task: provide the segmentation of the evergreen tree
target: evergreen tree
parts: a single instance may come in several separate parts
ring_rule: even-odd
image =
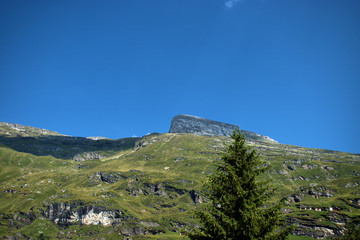
[[[268,170],[268,169],[260,159],[255,150],[246,145],[244,135],[238,130],[233,132],[231,137],[233,141],[226,149],[223,153],[222,160],[213,174],[209,176],[203,190],[205,197],[209,200],[204,211],[197,211],[195,214],[200,221],[202,226],[189,233],[190,239],[216,239],[220,240],[229,239],[235,240],[248,239],[285,239],[291,231],[291,227],[286,227],[280,223],[282,203],[272,204],[265,205],[274,192],[274,188],[272,188],[268,181],[261,181],[256,178]]]
[[[342,238],[339,239],[343,240],[358,240],[360,237],[360,227],[359,222],[357,226],[355,221],[354,223],[348,224],[348,225],[344,235]]]

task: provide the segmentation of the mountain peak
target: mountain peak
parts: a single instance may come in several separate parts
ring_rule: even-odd
[[[169,133],[191,133],[196,135],[215,136],[230,136],[234,130],[239,128],[238,126],[234,125],[203,118],[201,117],[183,114],[175,116],[172,120]],[[255,141],[262,141],[271,142],[278,143],[269,137],[265,136],[252,132],[244,130],[240,130],[245,136],[248,140]]]

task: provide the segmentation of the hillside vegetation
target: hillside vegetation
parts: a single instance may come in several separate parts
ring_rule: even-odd
[[[0,151],[0,237],[12,236],[18,239],[41,238],[84,239],[94,238],[117,239],[188,239],[180,234],[186,229],[196,227],[198,223],[193,217],[193,210],[202,208],[203,198],[201,192],[202,183],[213,170],[216,162],[220,160],[222,150],[229,141],[229,137],[211,136],[201,136],[179,133],[150,134],[142,138],[132,138],[116,140],[97,140],[59,136],[52,142],[47,141],[45,136],[20,137],[2,136]],[[286,198],[287,204],[283,221],[295,225],[296,229],[293,233],[292,239],[309,239],[305,237],[325,239],[341,235],[346,223],[360,216],[360,155],[319,149],[313,149],[271,142],[249,141],[248,144],[254,147],[267,164],[271,166],[271,170],[262,177],[271,181],[278,188],[274,201]]]

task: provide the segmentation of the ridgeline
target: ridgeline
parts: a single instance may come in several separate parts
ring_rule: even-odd
[[[201,193],[202,182],[214,169],[214,164],[221,159],[221,152],[230,140],[228,136],[237,126],[187,115],[178,115],[172,120],[169,133],[159,134],[155,133],[139,138],[129,138],[117,139],[73,137],[47,130],[7,123],[0,123],[0,237],[16,239],[36,239],[41,237],[66,239],[81,238],[128,239],[188,239],[180,233],[185,229],[191,229],[200,224],[193,217],[193,210],[201,210],[206,200]],[[278,187],[274,201],[286,198],[284,223],[296,225],[291,239],[329,239],[342,235],[346,224],[360,217],[360,156],[356,154],[281,144],[268,137],[247,131],[243,131],[247,139],[247,144],[253,147],[272,169],[262,177]]]

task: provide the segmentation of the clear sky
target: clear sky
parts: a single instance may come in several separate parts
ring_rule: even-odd
[[[103,136],[115,139],[124,137],[141,136],[151,132],[168,132],[171,118],[178,114],[189,114],[238,125],[243,129],[266,135],[282,143],[360,153],[360,0],[153,0],[122,1],[118,0],[1,0],[0,8],[0,121],[15,123],[43,128],[74,136]]]

